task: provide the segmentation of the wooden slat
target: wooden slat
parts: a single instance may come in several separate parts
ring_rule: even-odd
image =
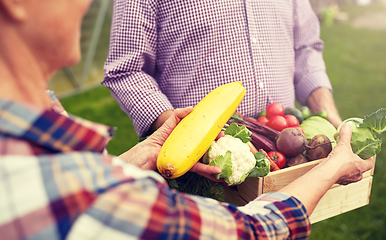
[[[371,176],[354,183],[344,186],[340,186],[329,190],[322,198],[317,205],[313,213],[311,214],[310,219],[311,223],[315,223],[320,221],[352,210],[366,205],[369,203],[372,181],[373,177]]]
[[[248,202],[254,200],[257,196],[261,195],[263,190],[263,184],[262,186],[263,180],[263,178],[246,178],[245,182],[237,186],[237,190],[241,197],[247,201]]]

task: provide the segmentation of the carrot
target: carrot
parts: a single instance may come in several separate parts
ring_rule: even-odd
[[[257,152],[258,152],[254,145],[250,142],[247,142],[247,144],[249,147],[251,152],[254,154]]]
[[[273,171],[280,170],[280,169],[277,165],[275,161],[273,161],[263,149],[261,149],[258,151],[266,155],[267,159],[269,160],[271,164],[270,166],[270,170],[271,172]]]

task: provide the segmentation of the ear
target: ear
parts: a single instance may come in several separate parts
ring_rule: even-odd
[[[0,0],[0,12],[4,13],[7,16],[12,20],[15,21],[24,21],[27,15],[27,5],[25,0]]]

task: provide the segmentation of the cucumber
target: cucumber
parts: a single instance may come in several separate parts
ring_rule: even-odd
[[[302,112],[303,115],[303,118],[304,120],[312,116],[313,115],[310,109],[306,106],[303,106],[298,109]]]
[[[286,108],[285,111],[285,115],[292,115],[296,117],[298,120],[300,125],[302,123],[303,119],[304,119],[303,114],[299,109],[295,108]]]

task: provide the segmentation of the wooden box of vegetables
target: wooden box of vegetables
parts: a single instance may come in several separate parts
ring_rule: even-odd
[[[255,119],[245,118],[240,115],[233,115],[230,122],[236,123],[240,126],[244,126],[251,131],[250,142],[256,150],[264,153],[275,152],[284,153],[286,163],[285,166],[276,166],[283,164],[279,158],[273,161],[274,170],[271,163],[271,168],[268,174],[260,177],[256,177],[255,168],[242,183],[229,186],[224,189],[224,200],[235,205],[241,206],[253,200],[261,194],[278,191],[282,188],[307,172],[318,164],[334,147],[338,141],[337,134],[339,130],[327,121],[324,116],[307,116],[306,120],[302,114],[298,114],[295,110],[291,109],[291,115],[295,111],[293,115],[299,118],[300,126],[291,126],[293,135],[294,130],[303,132],[306,137],[306,143],[307,147],[300,152],[291,152],[294,148],[291,142],[284,142],[284,149],[281,143],[277,142],[278,138],[285,129],[276,129],[265,122],[256,121]],[[332,186],[319,202],[314,211],[310,217],[311,224],[369,204],[374,170],[374,168],[366,173],[365,172],[361,181],[347,185],[342,185],[336,184]],[[381,140],[377,136],[386,129],[386,109],[381,109],[376,112],[363,118],[351,118],[344,121],[352,123],[353,134],[351,142],[353,152],[357,154],[363,159],[376,155],[380,151],[381,145]],[[290,140],[295,142],[298,140]]]
[[[329,191],[325,194],[316,207],[310,218],[311,224],[340,214],[369,204],[373,174],[373,170],[364,173],[364,177],[361,181],[347,185],[342,185],[336,184],[331,187]],[[264,193],[274,192],[279,190],[283,187],[302,175],[318,164],[320,160],[310,162],[282,169],[278,171],[270,172],[266,177],[251,178],[247,178],[244,182],[239,185],[228,188],[225,188],[225,201],[240,206],[244,205]]]

